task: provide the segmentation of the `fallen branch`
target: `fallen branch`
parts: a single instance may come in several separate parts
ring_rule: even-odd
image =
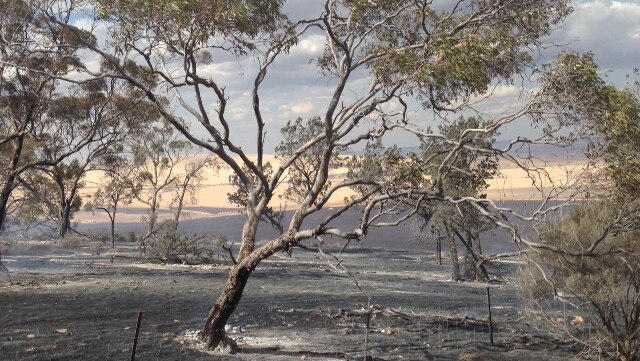
[[[362,293],[367,297],[366,324],[365,336],[364,343],[364,359],[365,361],[369,359],[368,354],[368,343],[371,319],[372,318],[371,295],[367,292],[362,289],[354,275],[342,264],[343,260],[330,253],[326,253],[322,251],[323,239],[318,238],[319,241],[318,252],[330,261],[330,257],[334,259],[337,263],[331,266],[336,270],[340,270],[348,274],[348,275],[353,281],[358,290]],[[343,248],[341,252],[345,249],[348,244],[348,242]]]
[[[133,256],[117,254],[112,254],[114,255],[110,255],[110,262],[113,263],[116,257],[117,258],[131,259],[142,260],[148,260],[149,258],[145,256]]]

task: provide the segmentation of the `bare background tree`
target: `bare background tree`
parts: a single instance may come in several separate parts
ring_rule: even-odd
[[[56,235],[61,238],[70,230],[73,213],[79,209],[81,202],[79,194],[86,172],[96,168],[101,158],[108,156],[114,144],[120,141],[141,122],[140,112],[133,112],[142,98],[140,92],[115,78],[109,79],[103,78],[78,80],[78,70],[83,68],[81,56],[83,42],[96,42],[94,35],[86,31],[71,31],[66,26],[75,10],[76,2],[36,1],[3,2],[0,6],[2,14],[2,50],[0,62],[0,155],[8,166],[2,168],[0,200],[0,229],[4,231],[8,213],[15,212],[22,222],[42,224],[53,220]],[[37,9],[47,9],[48,15]]]
[[[115,227],[118,210],[122,207],[125,207],[131,203],[135,197],[136,188],[134,179],[129,171],[128,160],[125,153],[125,147],[121,145],[114,145],[112,148],[112,153],[110,157],[106,157],[101,161],[100,169],[105,173],[101,183],[97,184],[97,190],[92,194],[88,195],[89,200],[85,203],[84,208],[91,211],[101,211],[106,213],[110,222],[110,232],[112,248],[115,248],[116,236]]]
[[[182,214],[183,209],[187,205],[197,205],[197,200],[196,193],[199,189],[205,179],[206,172],[217,173],[220,168],[219,162],[213,156],[207,156],[200,159],[196,159],[188,160],[186,164],[182,165],[184,169],[180,174],[176,182],[174,189],[174,196],[171,202],[171,207],[174,212],[173,226],[177,230]]]
[[[129,140],[132,154],[132,161],[130,171],[134,175],[136,191],[134,194],[136,199],[147,207],[147,215],[145,216],[146,230],[141,242],[141,252],[144,248],[144,242],[157,231],[157,210],[161,205],[163,194],[177,186],[180,175],[180,163],[186,160],[191,147],[190,143],[179,138],[174,129],[167,123],[151,123],[146,131],[140,133],[138,137]]]
[[[36,166],[29,172],[40,172],[52,182],[52,187],[43,188],[29,181],[27,177],[18,177],[20,186],[19,190],[27,197],[39,199],[42,205],[44,218],[53,220],[57,228],[57,237],[62,238],[71,228],[71,220],[75,212],[79,210],[82,202],[79,192],[85,185],[84,179],[88,172],[101,169],[105,159],[114,157],[118,144],[124,141],[128,134],[134,131],[142,120],[137,117],[141,113],[134,110],[139,106],[139,100],[124,98],[122,86],[113,81],[109,84],[99,79],[71,88],[74,96],[59,97],[51,102],[47,122],[47,141],[42,144],[42,153],[54,165],[44,166]],[[87,130],[91,130],[95,133],[90,140],[72,156],[55,163],[55,159],[60,157],[59,144],[71,144]],[[54,202],[49,201],[52,193],[57,195]],[[46,193],[37,193],[42,190]]]
[[[464,141],[467,145],[447,167],[448,176],[444,178],[443,191],[452,196],[463,197],[467,196],[481,199],[487,196],[481,192],[488,187],[487,180],[496,176],[498,168],[497,157],[482,150],[491,149],[493,144],[492,134],[488,133],[464,132],[468,129],[484,128],[490,124],[481,124],[474,118],[461,118],[451,124],[439,127],[439,133],[443,138],[428,138],[423,140],[420,156],[428,161],[425,165],[442,165],[442,158],[455,148],[459,140]],[[430,233],[436,242],[439,263],[441,263],[441,242],[444,238],[448,243],[452,267],[452,280],[458,281],[462,278],[458,256],[458,242],[464,247],[463,251],[471,259],[473,277],[478,279],[490,277],[487,272],[480,242],[480,233],[493,225],[473,207],[466,204],[453,205],[447,202],[433,202],[418,212],[419,229],[426,233]],[[439,168],[424,169],[434,179],[438,179]],[[468,141],[463,137],[473,137]]]

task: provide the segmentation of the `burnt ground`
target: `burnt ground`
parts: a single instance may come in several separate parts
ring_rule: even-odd
[[[316,252],[295,250],[292,258],[279,254],[262,263],[252,276],[237,310],[230,322],[232,336],[238,341],[239,351],[233,355],[201,351],[193,338],[223,284],[229,265],[224,263],[212,266],[165,265],[131,258],[115,258],[112,263],[108,245],[93,241],[68,249],[48,242],[13,245],[3,252],[3,261],[10,271],[11,285],[5,272],[0,274],[0,360],[129,360],[137,313],[143,312],[136,360],[362,360],[366,328],[367,292],[374,306],[368,334],[368,353],[378,360],[568,360],[579,351],[535,333],[523,320],[515,290],[508,279],[491,285],[495,345],[490,345],[485,285],[471,282],[453,283],[448,280],[448,265],[437,265],[433,256],[426,253],[355,249],[338,256],[357,280],[364,293],[359,290],[347,274],[335,271],[328,259]],[[135,245],[117,245],[116,254],[136,256]],[[515,266],[506,264],[501,272],[508,274]]]

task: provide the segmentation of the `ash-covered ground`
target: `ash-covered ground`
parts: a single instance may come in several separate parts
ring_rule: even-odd
[[[504,263],[499,272],[506,276],[503,281],[490,283],[495,345],[490,345],[487,312],[486,284],[469,282],[455,283],[449,281],[448,265],[437,265],[433,255],[422,251],[394,251],[355,249],[336,255],[357,281],[362,291],[358,289],[349,275],[334,268],[336,261],[317,252],[295,249],[292,258],[279,254],[262,263],[252,276],[238,308],[230,322],[229,334],[238,341],[239,350],[231,355],[201,351],[194,337],[221,288],[230,265],[222,259],[219,264],[197,266],[165,265],[135,258],[112,258],[113,254],[135,257],[138,253],[134,244],[120,244],[112,251],[108,244],[87,241],[72,248],[64,248],[52,242],[14,242],[2,253],[2,260],[11,273],[0,273],[0,360],[129,360],[138,311],[143,312],[136,360],[363,360],[366,338],[367,352],[375,360],[555,360],[570,358],[577,350],[544,337],[525,323],[515,289],[507,276],[518,266]],[[366,307],[369,296],[373,307],[368,329]]]

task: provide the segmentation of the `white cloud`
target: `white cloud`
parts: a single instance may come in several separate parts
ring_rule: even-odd
[[[307,101],[300,101],[302,102],[297,102],[290,104],[285,104],[278,107],[278,110],[285,115],[305,115],[310,113],[314,108],[314,103]]]
[[[209,77],[213,77],[217,80],[228,81],[237,81],[245,77],[246,66],[237,62],[229,62],[217,63],[213,63],[204,65],[200,65],[198,68],[198,72],[200,76]]]
[[[492,95],[498,97],[510,97],[519,96],[522,90],[522,89],[511,84],[500,84],[494,88],[492,92]]]
[[[629,1],[593,0],[576,3],[574,12],[567,18],[566,25],[555,34],[560,43],[567,43],[570,48],[581,52],[588,51],[593,51],[596,59],[603,67],[611,69],[623,68],[628,69],[636,67],[640,64],[640,23],[640,1]]]
[[[291,50],[291,54],[302,54],[307,55],[316,56],[320,55],[323,51],[326,40],[325,36],[321,35],[310,35],[301,39]]]
[[[310,102],[302,102],[300,103],[296,103],[292,105],[291,106],[291,110],[293,113],[300,114],[304,114],[308,113],[312,111],[314,107],[312,103]]]

